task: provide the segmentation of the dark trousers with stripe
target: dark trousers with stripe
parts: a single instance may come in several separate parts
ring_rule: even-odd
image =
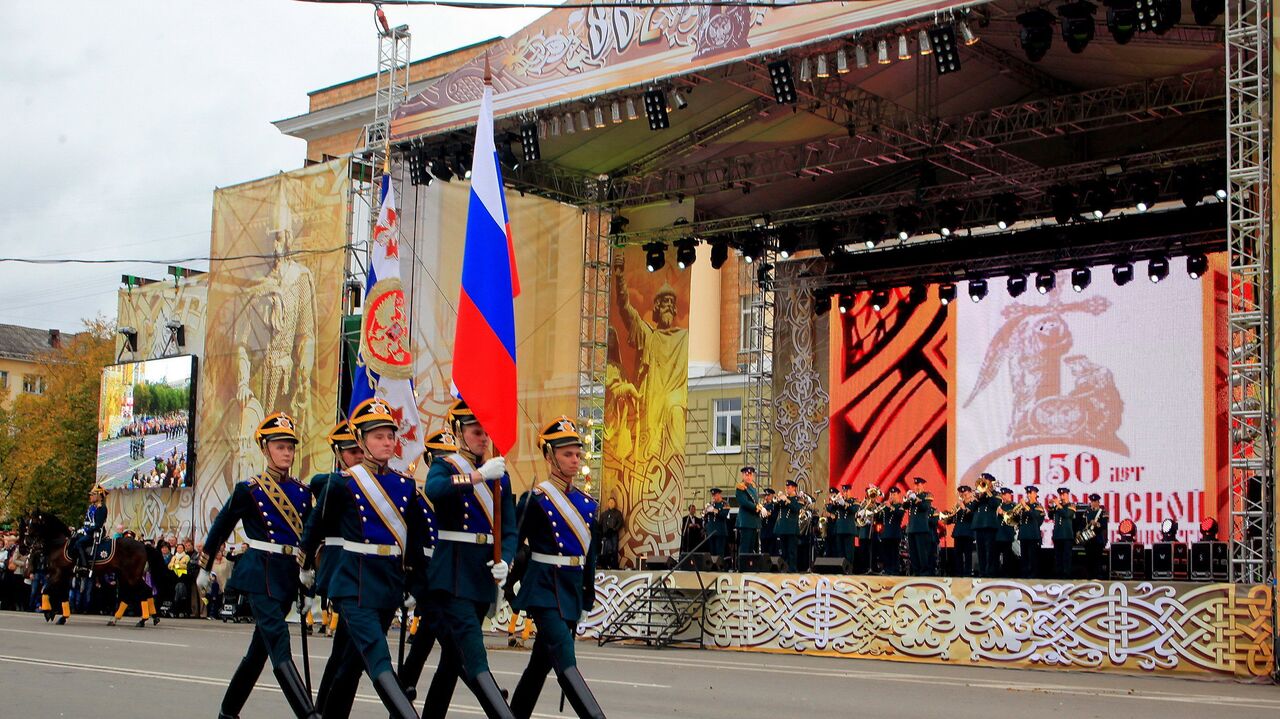
[[[347,632],[350,644],[346,653],[349,661],[354,663],[357,657],[361,659],[365,670],[372,679],[384,673],[392,671],[391,660],[386,638],[386,634],[395,613],[395,608],[377,609],[361,607],[357,598],[353,597],[333,598],[333,603],[339,613],[340,623]]]
[[[564,620],[557,608],[528,608],[525,614],[532,618],[537,630],[529,663],[521,676],[512,696],[511,707],[516,717],[527,717],[532,713],[549,672],[554,669],[558,676],[563,676],[565,670],[576,666],[576,656],[574,650],[575,623]]]
[[[293,602],[273,598],[265,594],[247,594],[248,602],[255,620],[255,627],[247,650],[230,681],[221,706],[222,713],[233,716],[238,715],[262,672],[269,657],[273,667],[292,662],[288,626],[285,619]]]

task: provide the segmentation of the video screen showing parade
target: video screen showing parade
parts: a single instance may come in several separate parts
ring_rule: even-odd
[[[107,366],[102,370],[97,439],[97,480],[99,485],[109,490],[123,490],[191,487],[194,479],[193,430],[196,366],[196,356],[184,355]]]

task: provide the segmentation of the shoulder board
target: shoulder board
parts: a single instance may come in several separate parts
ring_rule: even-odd
[[[745,483],[738,483],[735,488],[740,491],[745,491],[746,487]]]
[[[353,477],[349,469],[344,468],[337,473],[339,477]]]
[[[413,476],[400,471],[392,469],[391,472],[392,473],[406,479],[413,479]]]
[[[530,491],[530,493],[536,495],[541,495],[545,493],[536,484]]]

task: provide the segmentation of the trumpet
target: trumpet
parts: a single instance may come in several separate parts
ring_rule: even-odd
[[[704,517],[712,515],[718,512],[711,502],[707,502],[703,510]]]

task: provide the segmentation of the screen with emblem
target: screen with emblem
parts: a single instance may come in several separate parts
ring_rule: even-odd
[[[102,369],[97,440],[97,483],[110,490],[155,489],[177,489],[191,487],[194,477],[194,437],[196,357],[192,355],[176,356],[110,365]]]

